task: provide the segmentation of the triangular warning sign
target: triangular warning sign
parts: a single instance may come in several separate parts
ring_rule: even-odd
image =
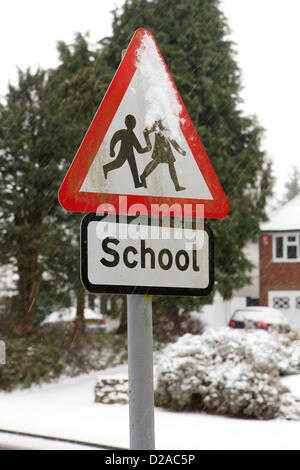
[[[139,214],[152,215],[152,207],[159,205],[170,206],[177,204],[182,208],[188,204],[192,211],[188,211],[188,215],[197,216],[196,206],[202,204],[204,208],[204,218],[222,218],[227,215],[229,208],[228,201],[169,72],[152,34],[144,29],[139,29],[134,35],[122,61],[88,130],[59,191],[59,201],[66,210],[85,212],[99,212],[99,206],[108,205],[114,207],[115,213],[126,214],[133,204],[139,204]],[[123,197],[120,205],[120,196],[126,196],[126,206]]]

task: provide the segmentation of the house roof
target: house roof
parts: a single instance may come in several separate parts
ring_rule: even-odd
[[[270,216],[268,221],[259,225],[262,231],[283,231],[300,230],[300,194],[273,212]]]

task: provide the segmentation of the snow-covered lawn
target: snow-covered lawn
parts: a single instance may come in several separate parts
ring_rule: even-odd
[[[125,448],[129,448],[129,416],[128,405],[107,405],[94,403],[94,388],[97,372],[75,378],[63,379],[56,383],[33,387],[32,389],[10,393],[0,392],[1,413],[0,418],[0,429],[4,429],[76,440]],[[277,419],[265,421],[227,418],[200,413],[170,412],[156,407],[155,419],[156,448],[181,450],[194,449],[300,449],[300,422]],[[283,378],[283,383],[289,386],[294,394],[300,396],[300,375]],[[122,366],[101,372],[106,375],[127,373],[127,366]]]

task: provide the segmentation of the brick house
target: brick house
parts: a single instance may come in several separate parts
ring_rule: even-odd
[[[260,291],[260,305],[264,306],[268,306],[280,309],[284,312],[292,325],[300,331],[300,195],[299,195],[281,207],[272,214],[269,221],[260,225],[261,233],[259,244],[259,259],[260,273],[259,277]]]

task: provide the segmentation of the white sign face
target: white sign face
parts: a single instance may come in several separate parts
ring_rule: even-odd
[[[156,148],[160,144],[159,135],[153,131],[149,135],[149,149],[144,153],[139,154],[135,147],[135,166],[136,170],[125,161],[121,159],[121,146],[120,141],[123,134],[125,140],[126,116],[134,117],[134,125],[133,132],[141,148],[147,148],[143,132],[146,127],[145,120],[146,110],[150,107],[146,99],[148,85],[138,68],[114,118],[81,187],[80,192],[115,194],[123,194],[145,196],[171,197],[175,198],[179,196],[188,199],[213,200],[212,196],[192,153],[179,126],[177,130],[177,140],[169,139],[164,143],[168,148],[168,155],[161,158],[162,151],[159,152],[160,157],[156,156]],[[139,174],[141,178],[146,170],[145,185],[139,186]],[[114,161],[110,154],[114,138],[117,142],[114,148],[115,158]],[[136,176],[131,174],[134,169]],[[168,145],[169,141],[175,145]],[[128,149],[126,155],[131,154]],[[118,137],[118,133],[124,133]]]
[[[89,214],[82,220],[82,239],[81,243],[82,271],[82,282],[88,291],[100,293],[148,294],[191,295],[207,295],[213,289],[213,238],[210,230],[193,230],[189,228],[174,228],[120,223],[107,221],[100,216]]]

